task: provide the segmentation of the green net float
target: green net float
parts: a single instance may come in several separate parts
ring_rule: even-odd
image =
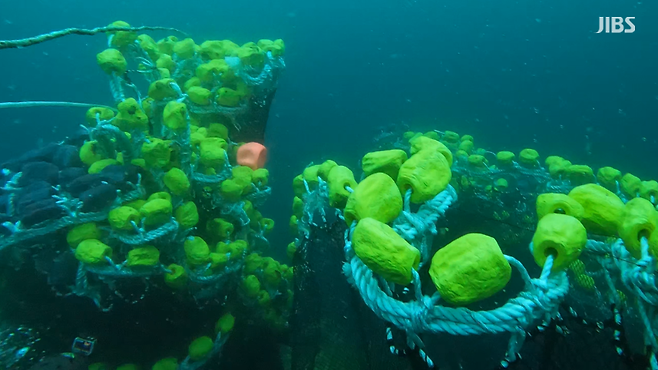
[[[657,226],[657,218],[658,214],[651,202],[643,198],[633,198],[624,205],[622,214],[620,219],[618,231],[619,235],[624,242],[625,248],[630,252],[632,256],[639,260],[642,256],[641,249],[641,239],[645,238],[649,241]],[[654,249],[654,246],[650,246],[650,249]]]
[[[121,206],[111,210],[108,215],[108,221],[111,227],[116,230],[130,231],[134,230],[133,224],[139,226],[141,221],[142,217],[141,213],[137,210],[131,207],[125,206]]]
[[[461,141],[461,143],[459,145],[458,149],[470,154],[471,154],[474,148],[474,144],[473,141],[467,140],[465,141]]]
[[[231,314],[230,313],[226,313],[219,318],[215,325],[215,332],[218,333],[226,334],[230,332],[233,328],[235,323],[235,317]]]
[[[222,253],[210,253],[209,255],[210,265],[211,269],[221,269],[225,267],[228,263],[229,259],[229,255]]]
[[[618,185],[621,180],[622,176],[621,171],[618,170],[612,167],[607,166],[600,168],[597,172],[597,179],[600,184],[609,190],[616,192],[618,188]]]
[[[173,46],[173,53],[180,59],[190,59],[195,55],[197,47],[192,38],[186,38],[182,40],[177,42]]]
[[[595,179],[594,174],[592,168],[586,165],[571,165],[565,168],[565,175],[568,180],[574,185],[581,185],[591,183],[593,183]]]
[[[121,52],[117,49],[109,48],[97,54],[97,63],[104,72],[109,75],[113,75],[122,76],[126,72],[127,68],[127,62],[125,58]]]
[[[429,274],[442,299],[451,304],[459,306],[467,305],[490,297],[504,288],[511,278],[511,268],[495,239],[484,234],[472,233],[458,238],[436,252],[432,259]]]
[[[257,42],[257,46],[264,52],[270,52],[272,56],[276,58],[283,56],[285,50],[285,46],[283,40],[279,39],[273,41],[266,39],[262,39]]]
[[[147,202],[158,199],[163,200],[165,200],[171,202],[172,200],[171,194],[165,191],[159,191],[161,192],[156,192],[151,194],[147,199]]]
[[[294,197],[292,200],[292,214],[296,216],[298,219],[302,218],[302,214],[304,213],[304,201],[302,200],[298,197]]]
[[[297,216],[293,215],[290,217],[289,224],[289,229],[292,236],[296,236],[299,234],[298,227],[298,220]]]
[[[237,240],[228,244],[228,248],[230,257],[229,256],[230,260],[234,260],[239,259],[243,257],[248,248],[247,242],[243,240]]]
[[[439,134],[435,131],[428,131],[423,134],[423,136],[434,140],[440,140],[440,138]]]
[[[448,163],[449,167],[451,167],[453,163],[453,155],[451,150],[447,146],[440,142],[423,136],[412,139],[410,142],[411,145],[410,152],[413,155],[423,150],[428,150],[435,151],[439,153],[444,156]]]
[[[112,36],[111,39],[111,46],[114,47],[122,48],[134,43],[137,38],[137,33],[134,31],[114,31],[110,32],[107,32],[107,34]],[[109,24],[109,27],[119,27],[130,28],[130,24],[126,22],[122,21],[116,21]]]
[[[79,157],[85,165],[90,166],[94,163],[103,159],[103,158],[99,151],[97,141],[86,141],[81,147],[79,153]]]
[[[128,252],[126,266],[131,267],[151,267],[156,265],[159,263],[160,253],[158,249],[153,246],[147,245],[134,248]]]
[[[275,226],[274,220],[270,218],[263,218],[260,220],[260,224],[261,230],[263,230],[266,235],[270,233],[274,228],[274,224]]]
[[[568,168],[572,166],[571,162],[567,160],[559,160],[561,161],[556,161],[550,164],[549,167],[549,173],[553,179],[560,179],[566,176],[567,170]]]
[[[484,156],[476,154],[472,154],[468,156],[468,162],[470,167],[477,169],[486,169],[487,167],[486,165],[487,161]]]
[[[75,256],[80,262],[91,265],[103,264],[107,265],[107,261],[106,258],[112,258],[113,249],[100,241],[95,239],[87,239],[80,242],[75,250]]]
[[[288,244],[286,250],[287,257],[292,261],[297,250],[297,245],[294,243],[296,242],[292,242]]]
[[[241,47],[230,40],[208,40],[203,42],[200,46],[199,54],[202,58],[211,60],[215,59],[219,59],[223,60],[225,57],[234,55],[236,51]]]
[[[177,359],[173,357],[168,357],[170,358],[165,358],[158,361],[154,364],[151,370],[177,370],[179,365]]]
[[[237,91],[233,89],[227,87],[223,87],[218,90],[216,102],[221,106],[228,107],[237,107],[240,103],[242,99],[242,95]]]
[[[256,69],[260,69],[263,68],[265,61],[265,54],[254,42],[249,42],[244,45],[239,49],[237,51],[237,57],[240,58],[242,65],[252,67]]]
[[[442,141],[443,141],[449,144],[456,144],[459,142],[460,138],[459,134],[455,132],[451,131],[445,131],[444,136],[443,134]]]
[[[282,277],[281,269],[279,263],[275,261],[267,264],[263,269],[262,275],[263,281],[266,285],[272,288],[276,289],[280,285]]]
[[[167,268],[169,271],[165,273],[164,281],[170,288],[175,289],[180,289],[184,287],[187,282],[187,274],[184,267],[176,264],[170,264]]]
[[[170,146],[170,142],[155,138],[150,138],[149,141],[142,144],[141,153],[147,167],[154,168],[162,168],[169,165],[171,158],[172,150]]]
[[[128,202],[124,203],[123,206],[125,206],[133,208],[136,210],[139,210],[147,201],[143,199],[138,199]]]
[[[393,180],[397,180],[400,167],[407,159],[407,153],[399,149],[370,152],[363,156],[361,163],[362,169],[365,175],[369,176],[375,173],[383,173],[387,175]]]
[[[616,236],[619,222],[623,213],[624,203],[615,194],[597,184],[588,184],[575,187],[570,191],[568,195],[582,205],[584,210],[581,220],[588,232],[603,236]]]
[[[587,242],[587,232],[585,228],[578,219],[568,215],[552,213],[546,215],[539,221],[532,240],[533,246],[533,255],[536,262],[542,268],[550,255],[554,256],[553,266],[551,271],[558,271],[565,270],[574,261],[578,259]]]
[[[308,186],[310,191],[314,191],[317,187],[319,183],[318,176],[318,171],[321,165],[314,165],[308,167],[303,170],[302,176]]]
[[[256,298],[261,288],[260,280],[254,275],[249,275],[244,278],[242,285],[242,290],[247,297],[252,298]]]
[[[179,40],[176,36],[168,36],[158,41],[157,43],[159,51],[164,54],[173,55],[174,44]]]
[[[165,78],[154,81],[150,85],[148,91],[148,96],[153,99],[157,101],[162,101],[168,99],[173,99],[178,97],[178,93],[172,85],[176,83],[174,79],[169,78]]]
[[[557,193],[546,193],[538,195],[536,202],[536,210],[538,219],[543,218],[546,214],[559,213],[569,215],[574,217],[579,220],[583,217],[584,211],[583,206],[574,199],[565,194]]]
[[[218,169],[224,166],[226,162],[226,151],[227,145],[226,141],[220,138],[204,138],[199,145],[199,162],[208,168]]]
[[[165,173],[163,180],[164,184],[169,190],[173,195],[183,196],[188,194],[190,187],[190,182],[187,176],[181,169],[174,167]]]
[[[658,197],[658,182],[654,180],[648,181],[642,181],[639,191],[639,195],[643,198],[649,200],[652,204],[656,204]]]
[[[202,83],[201,78],[195,76],[190,78],[183,84],[183,90],[189,93],[194,87],[201,87]],[[175,65],[174,63],[174,67],[175,69]]]
[[[408,141],[414,137],[416,136],[416,132],[411,131],[407,131],[403,133],[403,139]]]
[[[411,202],[416,203],[421,203],[430,200],[448,187],[452,176],[449,163],[440,152],[429,149],[427,150],[422,150],[414,154],[401,166],[397,181],[400,192],[404,195],[408,190],[412,190],[411,197]]]
[[[412,269],[417,269],[420,261],[420,254],[419,250],[413,247],[399,235],[389,226],[381,222],[371,218],[364,218],[358,222],[352,236],[352,245],[357,256],[363,261],[365,265],[388,281],[402,285],[406,285],[410,283],[412,278]]]
[[[244,266],[244,270],[243,270],[245,274],[253,274],[256,270],[260,269],[261,265],[263,261],[262,257],[257,253],[249,253],[245,258]]]
[[[345,187],[349,187],[353,189],[356,188],[357,184],[352,171],[348,168],[344,166],[334,166],[329,173],[327,183],[328,183],[329,201],[331,207],[340,208],[344,208],[350,193]]]
[[[151,60],[156,61],[159,57],[161,53],[155,40],[150,36],[146,34],[141,34],[137,36],[137,40],[140,47],[143,51],[147,53],[147,54]]]
[[[228,240],[233,233],[235,229],[234,225],[230,222],[224,219],[220,218],[215,218],[206,222],[206,230],[208,234],[217,239],[224,240]]]
[[[119,163],[117,160],[113,159],[102,159],[95,162],[89,167],[88,172],[90,174],[97,174],[101,172],[104,168],[109,166],[112,165],[118,165]]]
[[[402,210],[403,202],[400,192],[395,182],[389,175],[379,172],[366,177],[354,190],[349,196],[345,207],[344,214],[345,221],[349,227],[353,221],[358,221],[364,218],[372,218],[381,222],[386,223],[392,222],[399,215]]]
[[[132,130],[148,131],[149,127],[149,119],[147,114],[140,105],[134,98],[128,98],[117,105],[118,113],[113,123],[115,125],[123,131],[134,131]]]
[[[494,188],[495,190],[500,192],[504,192],[508,189],[509,185],[507,180],[504,178],[499,178],[495,180],[494,184]]]
[[[146,202],[142,207],[139,212],[143,218],[143,222],[145,226],[152,227],[161,225],[166,223],[170,221],[172,216],[172,205],[171,201],[164,199],[154,199]]]
[[[254,169],[253,171],[250,167],[244,166],[234,166],[231,170],[232,174],[232,178],[236,183],[240,185],[242,194],[247,194],[253,191],[252,181]]]
[[[620,183],[620,188],[625,195],[630,198],[634,198],[639,196],[640,190],[642,186],[642,182],[640,178],[630,173],[627,173],[622,176]]]
[[[198,66],[195,71],[196,78],[198,78],[201,83],[212,83],[217,77],[215,76],[223,76],[227,74],[232,74],[230,67],[227,62],[223,59],[214,59]]]
[[[186,239],[184,243],[184,250],[189,264],[194,266],[203,265],[209,262],[210,258],[210,250],[205,240],[197,236],[193,236]]]
[[[93,222],[75,226],[68,232],[66,237],[68,245],[74,249],[83,241],[89,239],[100,239],[102,235],[101,231],[97,224]]]
[[[188,125],[187,118],[187,107],[184,103],[176,101],[169,101],[165,106],[162,119],[164,126],[172,130],[177,131],[181,131],[187,129]]]
[[[188,354],[189,358],[193,361],[198,361],[203,359],[209,355],[212,351],[213,347],[213,343],[212,338],[205,336],[193,340],[188,349]]]
[[[88,126],[93,127],[97,126],[97,118],[101,121],[106,121],[114,118],[115,114],[111,109],[104,107],[93,107],[88,109],[85,116],[86,121]]]
[[[228,132],[229,134],[228,129],[224,124],[218,123],[210,123],[207,129],[207,136],[210,137],[217,137],[227,141],[229,137]]]
[[[256,185],[258,187],[264,187],[268,185],[269,181],[269,172],[267,169],[263,168],[259,168],[259,169],[254,170],[252,176],[252,183]]]
[[[527,168],[537,168],[539,165],[539,155],[537,151],[533,149],[527,148],[521,151],[519,155],[519,164]]]
[[[263,307],[267,307],[271,302],[271,298],[268,292],[264,290],[260,290],[256,299],[256,300],[259,306]]]
[[[300,174],[293,178],[292,187],[293,187],[293,191],[296,197],[302,198],[305,193],[306,195],[306,189],[302,175]]]
[[[332,160],[327,160],[321,164],[317,174],[321,178],[325,181],[327,181],[329,172],[330,172],[333,167],[337,166],[336,162]]]
[[[565,159],[559,156],[551,155],[546,158],[544,162],[546,166],[550,167],[552,164],[563,162]]]

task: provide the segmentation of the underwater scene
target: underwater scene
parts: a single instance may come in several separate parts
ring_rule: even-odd
[[[0,370],[473,370],[658,369],[658,3],[643,0],[517,1],[344,0],[303,2],[297,0],[191,1],[0,0]]]

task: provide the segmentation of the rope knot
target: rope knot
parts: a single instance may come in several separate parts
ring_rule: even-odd
[[[644,270],[648,267],[650,262],[651,262],[651,259],[645,258],[641,258],[643,259],[638,260],[636,264],[638,270]]]
[[[405,330],[409,332],[415,333],[419,333],[425,331],[427,327],[428,318],[429,314],[433,308],[432,298],[428,296],[424,296],[421,300],[415,302],[408,322],[405,326]]]

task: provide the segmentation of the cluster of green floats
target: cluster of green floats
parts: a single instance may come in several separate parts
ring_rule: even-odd
[[[567,191],[541,193],[536,200],[536,224],[531,249],[536,263],[542,267],[552,255],[552,272],[571,270],[576,286],[591,291],[595,290],[594,281],[579,258],[589,238],[610,240],[620,238],[633,257],[641,259],[641,239],[646,238],[651,256],[658,255],[658,214],[654,205],[658,199],[658,182],[641,180],[632,174],[624,174],[611,167],[600,168],[596,173],[587,165],[575,165],[559,156],[549,156],[544,161],[546,168],[542,167],[537,150],[524,149],[516,156],[512,151],[497,152],[495,163],[490,163],[485,156],[487,151],[475,147],[473,137],[448,131],[442,133],[432,131],[425,133],[405,132],[404,139],[409,145],[409,153],[399,148],[368,153],[361,159],[362,181],[357,183],[352,170],[331,160],[307,168],[293,180],[294,196],[290,225],[293,235],[297,235],[301,219],[310,217],[304,214],[304,198],[307,193],[325,185],[330,206],[340,209],[348,226],[354,226],[352,242],[355,253],[370,269],[392,283],[407,285],[412,282],[412,270],[419,267],[421,252],[394,229],[403,216],[406,195],[412,208],[431,200],[451,185],[458,193],[479,185],[468,181],[468,176],[453,178],[451,168],[467,168],[470,172],[490,174],[494,181],[482,186],[482,192],[491,192],[493,187],[507,188],[507,179],[494,177],[503,169],[513,167],[525,173],[543,173],[547,178],[562,182]],[[511,268],[496,240],[488,235],[472,233],[458,238],[438,250],[432,258],[429,274],[442,299],[451,305],[464,306],[492,296],[504,288],[511,277]],[[295,253],[297,241],[288,246],[289,253]],[[617,292],[625,300],[624,292]]]
[[[237,71],[236,64],[239,63],[241,68],[248,68],[259,71],[265,68],[268,58],[281,58],[285,50],[284,42],[280,39],[274,40],[261,39],[257,43],[249,42],[241,46],[229,40],[209,40],[198,45],[190,38],[179,40],[174,36],[170,36],[157,42],[147,34],[138,35],[134,32],[124,31],[111,33],[110,47],[97,55],[97,63],[106,74],[121,76],[128,70],[128,64],[123,54],[137,43],[141,50],[149,59],[141,58],[137,69],[149,78],[158,80],[150,85],[148,93],[149,97],[140,102],[146,114],[151,113],[151,104],[155,101],[161,101],[171,98],[177,98],[179,92],[170,84],[175,81],[187,95],[191,103],[201,106],[208,106],[214,102],[224,107],[236,107],[245,102],[253,94],[249,81],[245,81],[245,75]],[[143,118],[127,123],[126,129],[143,128],[147,123]],[[178,104],[169,107],[164,115],[180,113],[182,106]],[[126,22],[116,21],[109,26],[130,27]]]
[[[281,57],[285,48],[282,41],[262,40],[240,46],[228,40],[206,41],[199,45],[189,38],[180,41],[173,35],[156,42],[149,35],[120,30],[110,35],[110,48],[97,55],[98,65],[111,77],[122,76],[129,68],[124,54],[141,55],[138,68],[147,78],[152,77],[147,97],[143,99],[127,98],[117,103],[117,112],[103,107],[91,108],[85,116],[92,139],[81,147],[79,155],[89,174],[101,174],[107,166],[130,165],[140,167],[140,196],[112,207],[103,221],[80,224],[68,230],[67,241],[78,260],[92,272],[111,264],[131,272],[162,270],[163,282],[174,291],[196,291],[225,275],[236,274],[241,281],[237,287],[242,304],[257,309],[262,319],[276,329],[285,329],[292,302],[292,268],[262,254],[269,245],[264,237],[274,228],[274,220],[262,216],[257,208],[268,189],[268,169],[239,164],[238,153],[243,143],[231,142],[229,129],[237,125],[231,111],[194,112],[191,106],[241,107],[250,98],[253,86],[226,61],[237,57],[242,69],[246,66],[256,71],[264,68],[268,57]],[[188,361],[202,361],[212,352],[216,335],[230,333],[235,319],[230,311],[219,315],[214,332],[196,339],[189,346]],[[178,369],[178,358],[165,358],[153,365],[154,370]],[[116,370],[131,370],[141,368],[135,364],[123,364]],[[109,369],[107,364],[97,363],[90,366],[90,370]],[[115,22],[111,26],[128,27],[126,22]]]
[[[230,141],[231,129],[239,129],[238,115],[258,88],[256,75],[269,68],[272,60],[282,56],[286,47],[281,40],[262,40],[239,45],[228,40],[210,40],[197,45],[193,39],[170,36],[156,42],[150,36],[129,31],[110,32],[110,48],[96,55],[99,66],[114,80],[129,72],[126,56],[137,58],[137,70],[150,82],[147,98],[118,98],[116,110],[100,107],[90,109],[85,117],[91,138],[80,147],[79,156],[90,174],[101,174],[110,166],[135,166],[139,168],[138,195],[114,204],[102,220],[72,226],[65,237],[76,258],[91,273],[105,274],[108,267],[136,274],[158,272],[164,284],[174,291],[196,292],[228,275],[238,276],[241,305],[258,308],[261,317],[275,328],[285,329],[292,304],[293,268],[262,255],[275,222],[261,215],[257,208],[268,193],[268,171],[250,159],[240,160],[239,150],[247,144]],[[347,226],[353,227],[352,242],[355,253],[370,269],[390,282],[408,286],[421,262],[421,252],[392,227],[408,204],[414,207],[430,201],[450,186],[458,192],[479,184],[452,177],[455,163],[472,171],[495,174],[497,170],[510,168],[547,173],[553,179],[570,184],[568,193],[543,193],[536,198],[537,226],[532,240],[534,260],[542,267],[551,256],[554,271],[573,270],[576,284],[594,290],[594,282],[578,258],[589,237],[621,238],[633,257],[641,258],[641,238],[647,238],[651,255],[658,253],[657,213],[658,181],[645,181],[607,166],[596,171],[554,155],[545,159],[543,168],[537,150],[525,149],[517,155],[507,151],[498,152],[491,164],[484,150],[475,147],[472,135],[432,131],[425,133],[406,132],[403,137],[410,151],[398,149],[370,152],[361,159],[363,178],[358,183],[351,169],[331,160],[309,167],[293,180],[294,196],[289,226],[294,237],[304,233],[299,224],[310,222],[304,203],[309,192],[325,188],[329,205],[341,210]],[[511,277],[511,268],[495,238],[471,232],[440,248],[432,257],[429,275],[444,301],[459,307],[490,297],[504,288]],[[189,346],[187,361],[203,361],[213,350],[215,338],[232,331],[235,319],[229,311],[219,313],[214,332],[195,339]],[[152,370],[171,370],[179,368],[179,359],[171,357],[157,361]],[[504,189],[508,186],[505,178],[497,178],[483,190]],[[298,237],[286,250],[291,258],[302,241]],[[122,96],[126,83],[114,85],[115,96]],[[140,368],[137,364],[123,364],[116,370],[132,370]],[[91,364],[90,370],[108,369],[107,364]],[[111,26],[128,27],[126,22],[115,22]]]

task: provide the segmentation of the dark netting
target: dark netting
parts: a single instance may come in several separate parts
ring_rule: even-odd
[[[267,93],[263,98],[251,98],[248,103],[248,109],[244,115],[240,129],[235,131],[232,138],[235,141],[239,142],[246,141],[257,142],[264,144],[265,131],[271,105],[277,89],[273,89]]]
[[[395,344],[399,352],[406,350],[404,333],[393,328],[393,340],[387,342],[385,322],[374,315],[343,276],[342,271],[345,224],[336,222],[327,227],[311,226],[310,237],[302,242],[295,257],[296,273],[294,315],[291,325],[292,370],[303,369],[424,369],[428,368],[416,352],[410,352],[404,357],[394,355],[388,345]],[[641,340],[642,335],[637,313],[626,305],[612,306],[601,277],[593,275],[597,287],[587,289],[575,284],[560,309],[560,316],[546,327],[530,328],[518,360],[508,365],[509,369],[557,370],[562,369],[646,369],[648,365]],[[497,206],[483,201],[474,193],[463,195],[437,224],[440,231],[434,241],[433,251],[460,236],[472,232],[484,232],[495,237],[506,253],[518,256],[534,277],[541,272],[534,262],[527,245],[533,234],[534,212],[525,208],[526,198],[518,195],[498,198],[505,206]],[[468,336],[436,335],[423,335],[425,351],[437,369],[505,369],[501,364],[510,334]],[[516,272],[504,293],[472,309],[485,310],[499,305],[522,289],[522,278]],[[595,261],[584,260],[587,270],[596,271]],[[496,208],[509,210],[511,214],[496,214]],[[403,293],[395,292],[397,299],[405,300]],[[426,277],[426,267],[419,272]],[[428,280],[424,286],[432,286]]]
[[[560,310],[562,319],[553,321],[548,327],[541,331],[536,329],[530,332],[520,354],[522,358],[509,366],[511,370],[551,370],[574,369],[605,369],[616,370],[647,369],[649,365],[647,357],[631,351],[627,342],[624,326],[614,320],[615,310],[614,306],[609,308],[609,314],[610,318],[604,321],[591,322],[578,315],[573,309],[565,304]],[[615,340],[615,332],[619,333],[619,340]]]
[[[302,242],[295,257],[295,293],[294,314],[291,320],[292,370],[318,370],[343,369],[347,370],[386,369],[412,369],[409,360],[391,354],[388,348],[385,323],[377,318],[363,303],[358,295],[349,285],[342,273],[342,265],[344,258],[343,246],[344,222],[338,221],[325,228],[312,227],[309,238]]]
[[[137,35],[137,29],[108,32],[108,48],[95,57],[108,76],[113,102],[110,107],[64,102],[22,102],[0,103],[3,108],[43,106],[89,107],[80,120],[84,132],[62,142],[46,145],[0,165],[0,369],[87,370],[87,364],[70,364],[72,357],[97,365],[90,369],[149,369],[156,364],[180,370],[277,368],[279,342],[283,341],[291,304],[293,269],[261,253],[270,247],[267,236],[275,223],[258,211],[272,192],[268,184],[269,172],[264,166],[265,147],[252,142],[262,143],[268,114],[283,67],[284,41],[262,39],[247,45],[240,56],[222,48],[242,48],[227,40],[207,40],[197,46],[191,38],[167,37],[159,41],[170,51],[165,54],[147,34]],[[229,353],[220,361],[223,346],[228,345]],[[155,67],[166,58],[167,68]],[[47,33],[32,40],[53,37]],[[54,34],[70,34],[71,28]]]
[[[586,289],[573,282],[568,295],[560,311],[560,319],[541,330],[535,328],[530,331],[520,352],[521,358],[509,365],[509,369],[557,370],[562,369],[647,369],[648,364],[642,342],[642,329],[639,324],[638,312],[624,303],[621,307],[611,307],[603,277],[591,273],[596,284],[594,288]],[[527,241],[532,239],[535,219],[534,208],[524,209],[525,198],[521,195],[498,197],[498,206],[473,192],[460,195],[460,200],[448,210],[445,218],[440,220],[437,226],[446,230],[435,239],[434,250],[462,235],[473,232],[483,232],[496,238],[504,252],[518,257],[528,268],[531,275],[538,275],[541,271],[533,262],[532,256],[528,251]],[[506,349],[508,335],[500,336],[489,335],[462,337],[437,335],[425,337],[427,352],[439,368],[488,369],[504,369],[498,365]],[[583,260],[589,272],[601,269],[594,260],[583,255]],[[521,288],[513,285],[519,283],[519,276],[513,276],[508,291]],[[478,356],[472,356],[473,348],[477,348]],[[575,276],[570,271],[570,279],[576,282]],[[502,215],[500,210],[507,210],[508,214]]]

